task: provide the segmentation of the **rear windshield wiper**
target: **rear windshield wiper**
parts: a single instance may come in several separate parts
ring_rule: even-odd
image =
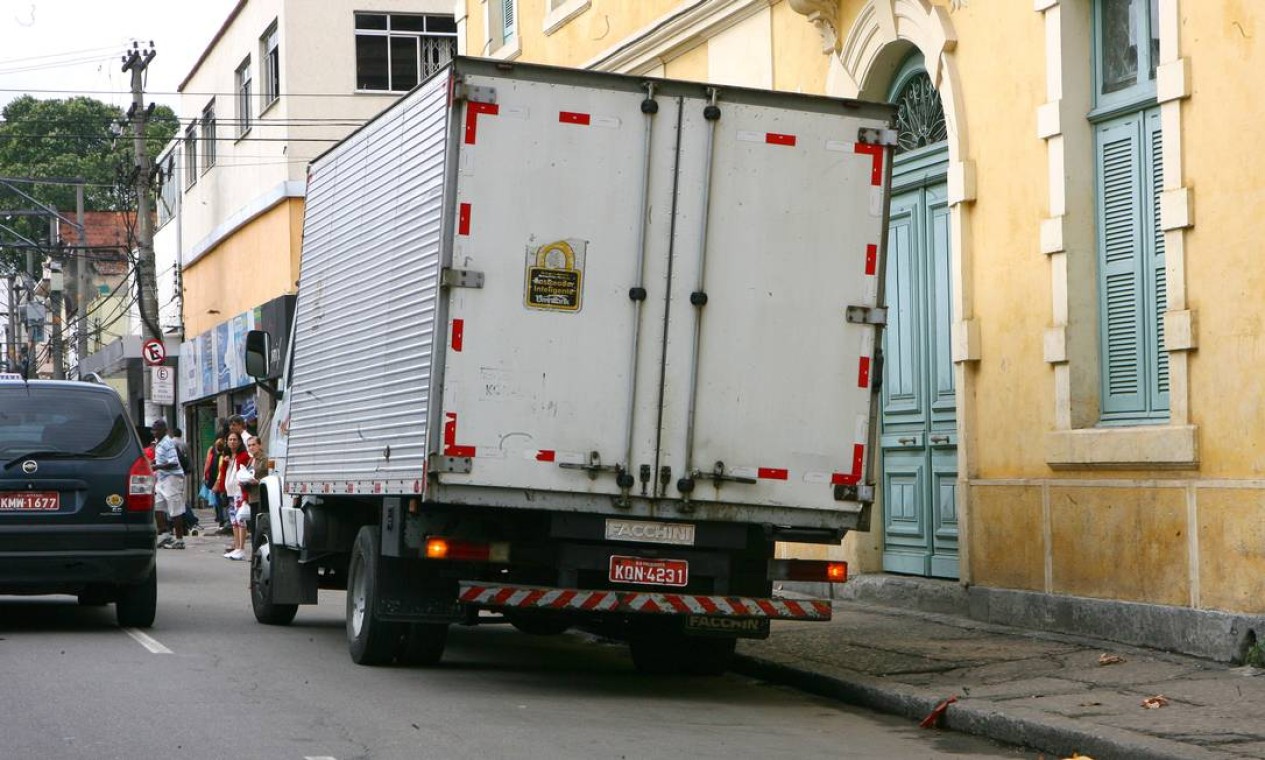
[[[102,458],[102,455],[90,452],[70,452],[58,450],[37,450],[14,457],[3,465],[3,469],[9,469],[20,462],[35,459],[80,459],[84,458],[93,459]]]

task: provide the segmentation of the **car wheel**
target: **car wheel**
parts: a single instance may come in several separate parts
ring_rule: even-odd
[[[395,656],[403,631],[401,624],[377,619],[378,596],[377,559],[380,553],[380,535],[378,526],[363,526],[357,535],[350,558],[346,603],[346,629],[352,661],[362,665],[377,665],[389,663]]]
[[[156,613],[157,591],[157,579],[156,568],[152,568],[146,578],[138,584],[121,587],[116,604],[116,620],[120,627],[148,628],[153,624]]]
[[[258,622],[270,625],[287,625],[293,621],[298,609],[299,604],[280,604],[273,601],[274,578],[273,549],[271,540],[270,519],[269,515],[260,515],[258,518],[251,559],[251,599],[253,612]]]
[[[441,660],[446,644],[449,626],[443,623],[414,623],[409,625],[401,640],[397,660],[400,665],[419,667],[433,666]]]

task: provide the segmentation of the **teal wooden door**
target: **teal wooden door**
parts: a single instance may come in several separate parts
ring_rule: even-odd
[[[905,188],[892,197],[886,277],[888,324],[884,337],[884,362],[881,401],[881,437],[884,542],[883,565],[884,571],[956,579],[959,575],[957,489],[957,429],[953,365],[951,355],[951,265],[947,195],[938,160],[922,163],[922,170],[906,177]]]

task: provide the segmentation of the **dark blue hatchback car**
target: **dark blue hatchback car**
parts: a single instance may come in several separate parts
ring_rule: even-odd
[[[0,594],[73,594],[84,604],[115,603],[118,625],[128,627],[148,627],[154,622],[156,603],[155,527],[153,511],[154,476],[137,434],[117,393],[108,386],[77,382],[24,380],[10,375],[0,376]]]

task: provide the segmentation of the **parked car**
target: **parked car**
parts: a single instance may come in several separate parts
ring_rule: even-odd
[[[115,603],[118,625],[126,627],[148,627],[154,622],[156,603],[155,527],[153,511],[154,476],[135,429],[117,393],[108,386],[68,381],[26,381],[18,375],[0,375],[0,594],[72,594],[84,605]]]

